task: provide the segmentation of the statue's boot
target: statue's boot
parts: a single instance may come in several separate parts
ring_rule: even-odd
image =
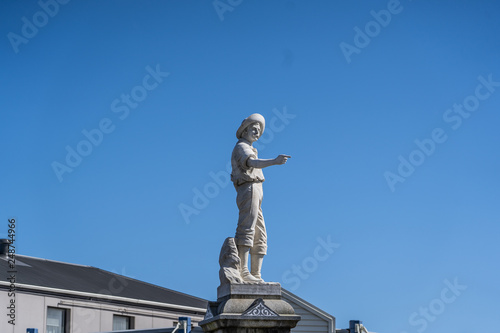
[[[264,255],[256,254],[252,254],[251,257],[251,274],[260,282],[266,282],[262,279],[261,275],[261,271]]]
[[[259,279],[256,278],[249,272],[248,267],[248,260],[250,248],[249,246],[237,245],[239,258],[240,258],[241,266],[240,273],[243,280],[247,282],[259,282]]]

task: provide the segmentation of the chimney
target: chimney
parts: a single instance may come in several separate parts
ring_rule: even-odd
[[[0,239],[0,256],[7,256],[8,254],[9,247],[10,241],[9,239]]]
[[[362,321],[358,320],[350,320],[349,323],[349,332],[352,333],[361,333],[356,329],[357,327],[355,326],[362,324]]]

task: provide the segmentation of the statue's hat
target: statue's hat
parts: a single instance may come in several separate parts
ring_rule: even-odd
[[[265,120],[264,118],[261,114],[255,113],[243,120],[243,121],[238,129],[236,133],[236,137],[240,140],[241,136],[246,128],[257,121],[259,123],[261,127],[261,131],[260,136],[264,132],[265,126]]]

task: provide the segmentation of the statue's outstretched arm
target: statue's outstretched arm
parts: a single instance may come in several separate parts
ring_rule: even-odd
[[[288,155],[281,154],[274,159],[260,159],[250,158],[247,160],[247,164],[249,167],[256,168],[263,168],[274,165],[280,165],[285,164],[289,157],[290,158],[292,157]]]

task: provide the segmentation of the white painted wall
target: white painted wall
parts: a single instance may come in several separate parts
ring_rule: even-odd
[[[135,306],[131,307],[127,307],[110,303],[104,303],[76,300],[69,298],[47,296],[16,292],[16,315],[15,326],[8,323],[9,317],[7,317],[9,303],[10,299],[6,290],[0,290],[0,308],[3,313],[0,312],[0,333],[26,333],[26,328],[38,328],[38,333],[45,333],[47,307],[65,308],[70,310],[70,333],[89,333],[105,331],[111,331],[113,314],[129,316],[134,317],[136,329],[143,329],[167,327],[172,327],[174,321],[178,321],[178,317],[188,315],[179,313],[147,309]],[[192,323],[196,326],[204,317],[198,317],[190,316]]]
[[[334,317],[317,308],[314,306],[288,291],[282,290],[282,298],[286,301],[294,308],[296,314],[300,315],[301,319],[298,323],[296,327],[291,330],[292,333],[313,333],[317,332],[322,333],[335,333],[335,321]]]
[[[290,302],[294,308],[296,314],[300,315],[301,319],[297,325],[293,330],[292,328],[292,333],[308,333],[315,332],[328,333],[328,322],[325,320],[315,315],[303,308],[294,303]]]

